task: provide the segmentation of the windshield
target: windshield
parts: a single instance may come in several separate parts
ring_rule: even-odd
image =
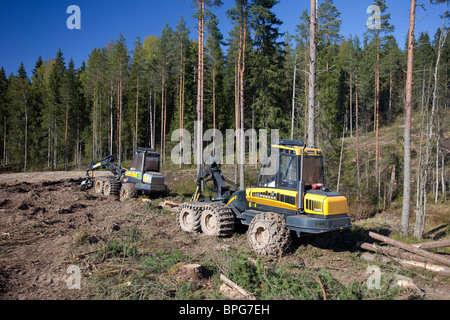
[[[310,186],[313,184],[324,183],[323,164],[323,158],[315,156],[304,156],[303,163],[303,180],[306,186]]]

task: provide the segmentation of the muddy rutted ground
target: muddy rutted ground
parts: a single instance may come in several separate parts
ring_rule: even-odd
[[[109,238],[112,232],[120,229],[121,225],[126,223],[125,212],[138,212],[144,210],[131,201],[126,203],[96,195],[90,191],[81,191],[78,179],[59,180],[35,182],[0,183],[0,299],[71,299],[88,298],[88,292],[81,290],[67,290],[66,281],[69,275],[65,273],[73,258],[71,251],[74,237],[82,231],[90,235],[88,242],[94,244]]]

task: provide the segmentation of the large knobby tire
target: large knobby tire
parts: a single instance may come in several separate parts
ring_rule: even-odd
[[[286,226],[285,218],[279,214],[271,212],[265,212],[256,215],[250,223],[247,234],[247,239],[251,250],[258,254],[270,257],[281,255],[289,251],[291,242],[290,234]]]
[[[120,197],[120,201],[125,201],[125,199],[137,198],[137,191],[134,184],[132,183],[123,183],[119,193]]]
[[[204,234],[219,237],[227,237],[233,234],[234,226],[234,215],[231,209],[224,203],[211,203],[204,209],[201,215],[200,220],[201,229]]]
[[[98,179],[95,179],[94,184],[94,189],[95,193],[100,194],[104,193],[103,192],[103,188],[104,180],[100,178],[96,178]]]
[[[201,214],[205,208],[205,204],[194,201],[190,201],[182,204],[178,209],[176,220],[178,227],[182,230],[186,232],[192,233],[196,233],[201,231],[200,220]]]
[[[116,180],[112,179],[108,179],[104,181],[103,186],[103,194],[107,196],[115,196],[119,195],[120,187],[120,183]]]

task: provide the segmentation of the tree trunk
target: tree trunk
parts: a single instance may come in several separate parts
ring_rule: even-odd
[[[57,123],[56,119],[54,119],[53,136],[54,141],[53,144],[53,170],[57,170],[57,154],[58,140],[57,127]]]
[[[114,125],[113,120],[113,81],[111,80],[110,86],[111,84],[110,93],[110,147],[109,154],[112,155],[113,153],[113,129]]]
[[[3,146],[3,168],[5,168],[7,163],[6,158],[6,141],[7,129],[7,125],[6,116],[4,116],[4,129]]]
[[[404,133],[404,170],[403,193],[402,218],[401,221],[401,233],[404,235],[408,235],[409,231],[409,221],[410,207],[411,191],[410,187],[411,181],[411,120],[412,98],[413,65],[414,37],[415,13],[416,0],[411,0],[409,29],[408,36],[408,52],[407,69],[406,92],[405,124]]]
[[[304,103],[304,141],[308,140],[307,139],[307,133],[308,113],[308,80],[307,73],[308,75],[307,66],[307,48],[306,50],[307,42],[307,37],[303,40],[305,41],[304,60],[304,96],[305,100]]]
[[[392,196],[394,188],[396,172],[396,167],[397,166],[393,165],[392,173],[391,174],[391,178],[388,191],[387,200],[387,202],[388,208],[391,204],[392,200]]]
[[[438,128],[437,132],[436,149],[436,158],[435,175],[436,179],[435,180],[435,203],[439,202],[438,201],[439,185],[439,146],[440,138],[439,131],[440,127],[439,118],[438,121]]]
[[[103,156],[102,143],[102,98],[101,91],[100,89],[99,96],[99,100],[98,107],[99,105],[98,119],[99,125],[98,134],[97,149],[98,149],[97,153],[100,158],[104,157]]]
[[[234,167],[234,181],[237,181],[238,177],[238,163],[239,141],[239,132],[240,122],[239,117],[240,119],[239,100],[239,73],[240,55],[238,54],[236,58],[235,69],[235,133],[236,131],[235,138],[235,145],[236,155]],[[239,51],[240,53],[240,48]]]
[[[441,181],[442,187],[443,199],[444,203],[447,199],[446,196],[446,186],[444,177],[445,171],[445,165],[444,148],[441,141],[440,149],[441,147]]]
[[[204,89],[203,85],[204,55],[204,25],[205,5],[204,0],[199,0],[199,31],[198,54],[198,74],[197,109],[197,119],[198,123],[197,128],[197,143],[196,141],[197,149],[197,173],[200,173],[200,168],[203,162],[203,96]],[[203,186],[200,187],[203,189]]]
[[[139,102],[139,79],[140,77],[139,72],[138,70],[137,80],[136,99],[136,105],[135,124],[135,142],[134,149],[136,152],[138,145],[138,120]]]
[[[431,139],[432,139],[435,121],[435,115],[439,108],[437,100],[438,80],[439,65],[442,51],[447,34],[447,32],[442,32],[439,39],[437,58],[434,73],[434,86],[432,102],[432,107],[429,124],[427,128],[427,137],[423,162],[422,164],[421,187],[419,199],[419,204],[416,211],[416,220],[414,230],[414,235],[419,238],[421,238],[423,234],[425,226],[426,209],[427,203],[426,190],[431,152]],[[445,30],[443,25],[441,30]]]
[[[391,121],[392,113],[392,97],[393,83],[392,66],[392,60],[390,63],[389,84],[389,100],[388,104],[389,104],[388,119],[389,123]]]
[[[166,161],[166,153],[165,149],[166,133],[167,115],[167,83],[165,83],[164,92],[164,120],[163,139],[163,146],[162,150],[163,162],[165,165]]]
[[[48,144],[47,161],[47,167],[51,167],[50,166],[52,162],[51,157],[51,124],[49,124],[48,131]]]
[[[27,104],[25,100],[25,138],[24,155],[24,170],[27,170],[27,155],[28,149],[27,151],[28,139],[28,119]]]
[[[123,83],[122,75],[122,71],[120,71],[119,90],[119,133],[118,131],[119,139],[119,156],[118,161],[120,166],[121,165],[122,157],[122,111],[123,107],[122,98],[122,81]]]
[[[353,96],[352,75],[350,72],[350,103],[349,110],[350,114],[349,117],[350,133],[350,137],[354,136],[353,135]]]
[[[65,171],[69,170],[68,169],[68,110],[68,103],[66,103],[65,121],[65,156],[64,154],[65,162]]]
[[[295,97],[296,81],[296,77],[297,59],[297,52],[295,53],[294,70],[293,80],[292,93],[292,103],[291,122],[291,133],[290,137],[292,141],[294,138],[294,127],[295,109]]]
[[[149,146],[150,148],[154,148],[153,131],[153,115],[152,96],[152,89],[150,89],[149,102],[149,124]]]
[[[340,158],[339,163],[338,175],[337,184],[336,192],[339,192],[340,178],[341,173],[341,169],[343,153],[344,144],[345,130],[345,125],[343,128],[343,132],[341,142]]]
[[[355,77],[355,114],[356,120],[355,118],[356,134],[356,140],[355,138],[356,144],[356,150],[357,176],[358,194],[357,196],[359,201],[361,198],[361,188],[360,173],[359,152],[359,120],[358,115],[359,111],[358,94],[358,75],[356,72]]]
[[[310,60],[309,83],[309,88],[308,111],[308,146],[311,147],[315,146],[315,93],[316,71],[316,26],[317,22],[316,9],[316,0],[310,0],[310,12],[311,10],[310,19]]]
[[[243,32],[241,40],[241,57],[239,86],[240,98],[240,135],[239,133],[240,139],[240,189],[245,189],[245,177],[244,173],[245,159],[245,147],[244,124],[244,83],[245,61],[246,42],[247,30],[247,22],[246,18],[247,12],[247,4],[244,0],[242,11],[241,23]]]
[[[374,114],[375,120],[376,139],[375,156],[375,171],[376,181],[379,182],[379,102],[380,96],[379,98],[380,86],[380,77],[379,73],[380,67],[380,43],[379,32],[378,30],[376,40],[377,38],[377,48],[375,78],[375,116]]]
[[[215,154],[216,142],[215,130],[216,128],[216,85],[215,81],[216,73],[214,62],[213,61],[212,72],[212,97],[213,117],[213,154]]]
[[[165,141],[164,140],[164,112],[165,100],[164,102],[165,96],[165,81],[166,83],[165,74],[165,61],[163,58],[163,68],[161,82],[161,125],[160,130],[161,128],[160,141],[160,151],[162,158],[161,160],[164,161],[163,150]]]
[[[97,131],[96,126],[96,89],[94,86],[93,110],[92,113],[92,158],[95,159],[96,157],[96,135]]]
[[[180,86],[179,95],[179,109],[180,107],[179,116],[179,126],[180,134],[179,138],[180,144],[180,169],[183,165],[183,157],[184,159],[183,152],[184,154],[183,145],[183,136],[184,114],[184,73],[183,50],[183,41],[181,41],[180,48],[180,83],[179,88]],[[215,92],[214,91],[213,96],[214,96],[213,100],[213,107],[215,107]],[[214,125],[215,123],[215,108],[214,109]],[[213,85],[213,92],[214,90],[214,83]],[[214,82],[214,77],[213,80]]]

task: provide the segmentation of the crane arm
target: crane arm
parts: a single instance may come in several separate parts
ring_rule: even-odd
[[[120,180],[121,176],[126,170],[114,162],[115,160],[114,156],[110,155],[100,160],[91,162],[89,166],[86,171],[86,178],[81,182],[81,186],[83,189],[87,189],[91,188],[93,183],[92,178],[89,174],[95,170],[104,169],[108,169],[113,175],[115,180]]]

